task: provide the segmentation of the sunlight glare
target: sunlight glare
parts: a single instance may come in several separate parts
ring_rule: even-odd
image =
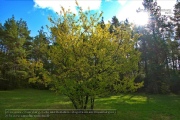
[[[137,15],[135,19],[136,20],[134,20],[136,25],[146,25],[148,22],[148,14],[144,12],[139,12],[141,13],[137,13]]]

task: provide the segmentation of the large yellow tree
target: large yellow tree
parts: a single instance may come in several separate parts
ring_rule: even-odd
[[[50,61],[53,65],[52,69],[48,74],[51,80],[51,84],[55,90],[69,97],[69,98],[76,109],[85,109],[88,107],[92,109],[94,108],[94,101],[96,96],[104,93],[110,90],[127,92],[125,91],[134,91],[142,85],[142,83],[135,83],[134,80],[137,74],[138,65],[139,57],[140,53],[134,49],[134,46],[139,36],[140,35],[135,35],[132,37],[130,28],[122,25],[121,27],[116,30],[119,34],[110,33],[109,31],[110,23],[105,25],[103,29],[99,22],[103,14],[96,13],[92,15],[90,11],[83,12],[81,8],[78,5],[78,14],[76,15],[69,11],[65,11],[63,7],[58,19],[54,20],[55,19],[49,18],[49,19],[52,24],[50,28],[52,35],[53,44],[52,44],[48,53]],[[46,73],[46,79],[48,78]]]

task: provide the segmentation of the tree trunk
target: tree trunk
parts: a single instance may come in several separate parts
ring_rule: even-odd
[[[80,96],[80,101],[79,99],[80,103],[80,108],[83,109],[83,105],[84,107],[83,103],[84,105],[83,96]]]
[[[173,68],[172,66],[174,73],[175,71],[175,67],[174,58],[172,56],[172,60],[173,66],[172,64]]]
[[[166,53],[166,66],[168,77],[169,80],[170,76],[168,61],[168,57]]]
[[[91,97],[91,109],[95,108],[94,107],[94,97]]]
[[[74,100],[72,100],[74,99],[69,97],[71,101],[72,102],[75,109],[79,109],[78,108]]]
[[[86,94],[85,100],[84,109],[88,108],[87,107],[88,100],[89,96],[87,95]]]

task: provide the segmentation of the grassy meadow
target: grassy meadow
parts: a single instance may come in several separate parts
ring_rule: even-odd
[[[27,118],[23,118],[5,117],[5,109],[73,109],[73,106],[67,97],[62,95],[56,95],[54,92],[45,90],[23,89],[17,89],[19,90],[4,91],[0,91],[0,120],[14,120],[18,119],[23,120],[57,120],[55,119],[62,120],[180,120],[180,95],[173,95],[175,94],[167,95],[157,95],[135,94],[121,94],[114,96],[97,98],[95,101],[95,109],[116,109],[118,113],[112,114],[52,114],[48,117]]]

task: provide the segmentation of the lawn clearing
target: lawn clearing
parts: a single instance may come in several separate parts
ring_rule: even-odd
[[[0,91],[0,120],[22,119],[22,120],[26,119],[35,120],[40,120],[49,119],[53,120],[57,119],[62,120],[114,120],[180,120],[180,96],[178,95],[156,95],[134,94],[122,94],[115,96],[101,98],[97,98],[95,102],[95,108],[93,109],[116,109],[118,113],[114,114],[50,114],[50,117],[46,118],[5,118],[5,109],[74,109],[73,106],[67,97],[62,95],[57,95],[51,91],[44,90],[24,89],[18,89],[20,90],[4,91]]]

